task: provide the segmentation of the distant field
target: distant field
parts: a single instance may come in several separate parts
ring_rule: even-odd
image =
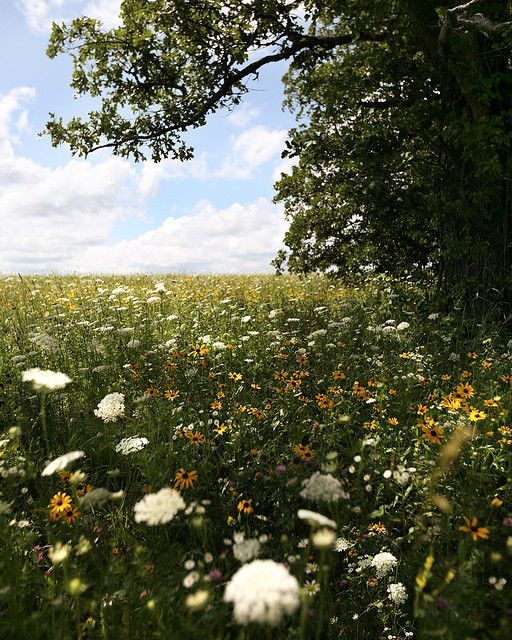
[[[511,638],[512,496],[512,340],[467,319],[460,308],[441,314],[429,307],[427,295],[411,283],[374,278],[358,291],[321,277],[255,276],[11,277],[0,278],[0,529],[0,638],[60,638],[320,639],[345,638],[349,640]]]

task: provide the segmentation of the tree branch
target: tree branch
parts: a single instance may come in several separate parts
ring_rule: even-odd
[[[279,52],[267,55],[249,64],[227,77],[215,92],[186,120],[179,125],[165,127],[145,135],[136,135],[125,140],[102,144],[91,148],[86,154],[102,149],[109,148],[117,149],[128,142],[144,142],[167,134],[173,131],[183,131],[201,121],[221,99],[229,95],[230,91],[242,80],[255,74],[265,65],[291,58],[304,49],[317,47],[328,50],[340,46],[351,44],[357,41],[380,42],[386,39],[387,33],[372,33],[362,32],[358,34],[348,34],[340,36],[311,36],[303,34],[296,34],[299,38],[290,45],[285,47]]]

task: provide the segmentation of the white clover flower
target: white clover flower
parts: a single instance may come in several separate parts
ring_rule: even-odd
[[[392,554],[388,552],[381,552],[374,556],[371,562],[371,566],[376,568],[378,577],[384,577],[389,573],[396,567],[397,563],[397,558]]]
[[[27,382],[31,382],[34,389],[37,390],[52,391],[62,389],[72,381],[66,374],[49,370],[42,370],[38,368],[33,368],[22,372],[22,381]]]
[[[236,572],[227,586],[224,595],[224,601],[233,603],[234,609],[234,617],[237,623],[245,625],[252,623],[274,626],[279,625],[285,615],[292,615],[300,606],[300,588],[296,578],[292,576],[284,565],[277,563],[272,560],[255,560],[252,562],[244,565]]]
[[[329,519],[321,514],[316,512],[303,509],[299,509],[297,514],[300,519],[305,520],[309,524],[313,526],[330,527],[336,529],[337,525],[334,521]]]
[[[124,438],[116,445],[115,449],[116,453],[120,453],[122,455],[128,455],[132,453],[143,449],[149,442],[147,438],[138,436],[132,436],[130,437]]]
[[[338,502],[344,495],[341,485],[341,482],[330,474],[322,474],[318,471],[302,482],[303,489],[301,490],[300,494],[304,499],[316,502]]]
[[[402,583],[393,583],[388,585],[387,590],[389,594],[389,599],[395,604],[399,606],[403,604],[407,601],[407,591]]]
[[[154,494],[148,494],[141,500],[135,504],[134,509],[135,514],[134,518],[137,523],[144,522],[150,526],[167,523],[173,519],[179,510],[185,509],[186,505],[182,497],[176,490],[169,488],[165,488]]]
[[[124,400],[125,399],[124,394],[115,392],[116,393],[107,394],[100,402],[94,412],[96,416],[102,419],[105,423],[117,421],[119,418],[124,416],[125,407]]]
[[[61,471],[65,469],[69,463],[82,457],[86,454],[82,451],[73,451],[58,457],[49,463],[41,473],[42,476],[48,476],[52,474],[57,471]]]

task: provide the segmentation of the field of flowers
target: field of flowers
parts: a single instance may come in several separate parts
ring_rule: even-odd
[[[115,640],[151,638],[230,639],[327,639],[370,640],[512,638],[511,562],[512,558],[512,342],[496,325],[476,324],[459,308],[436,314],[426,293],[410,283],[376,279],[359,289],[348,289],[326,278],[277,276],[55,277],[0,278],[0,638],[106,638]]]

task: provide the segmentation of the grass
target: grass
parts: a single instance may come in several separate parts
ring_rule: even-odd
[[[511,638],[512,610],[509,591],[512,545],[511,463],[512,439],[512,346],[491,322],[478,324],[458,309],[436,315],[425,292],[411,283],[374,278],[358,291],[321,277],[130,277],[6,277],[0,280],[0,467],[2,478],[0,501],[0,638],[109,638],[300,639]],[[277,626],[241,621],[223,593],[235,574],[258,557],[284,563],[298,586],[295,603]],[[134,505],[165,488],[177,488],[186,506],[166,523],[153,526],[134,520]],[[35,367],[66,373],[73,381],[64,388],[43,393],[22,380],[22,373]],[[105,422],[95,408],[110,393],[124,394],[124,411],[115,421]],[[251,604],[249,617],[258,617],[256,604],[268,588],[250,581],[235,594]],[[85,455],[49,476],[40,475],[48,462],[73,450]],[[336,527],[311,525],[297,515],[306,508],[333,520]],[[379,570],[372,561],[381,551],[394,555],[396,563]],[[59,491],[73,507],[61,512],[48,506]],[[118,443],[136,435],[138,449],[123,455]],[[389,584],[402,584],[402,597],[390,598]],[[332,483],[331,502],[325,482]]]

